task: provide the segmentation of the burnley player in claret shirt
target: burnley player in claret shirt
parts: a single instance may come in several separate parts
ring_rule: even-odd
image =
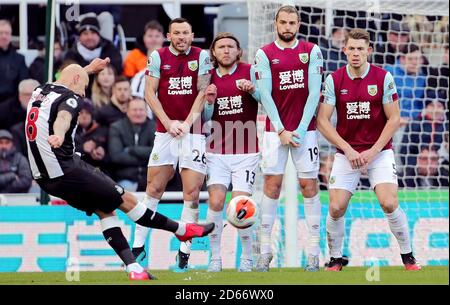
[[[394,153],[392,147],[392,138],[400,123],[400,113],[398,103],[398,96],[392,74],[368,62],[368,57],[373,49],[370,47],[369,32],[359,29],[354,29],[347,36],[344,49],[348,62],[346,66],[339,69],[327,77],[325,84],[324,99],[319,108],[318,119],[318,128],[328,141],[337,147],[337,151],[329,180],[330,198],[329,211],[326,223],[326,227],[331,260],[326,270],[331,271],[340,271],[342,267],[342,249],[345,230],[344,215],[351,197],[355,191],[359,181],[362,170],[367,170],[371,186],[374,190],[389,224],[391,231],[396,238],[400,247],[401,259],[407,270],[420,270],[420,266],[416,261],[412,253],[408,224],[405,213],[399,206],[397,192],[398,187]],[[337,126],[333,127],[330,120],[335,108],[337,113]]]
[[[287,160],[290,151],[296,170],[300,187],[304,200],[305,215],[308,231],[308,243],[307,247],[308,261],[305,271],[319,271],[321,205],[318,192],[319,153],[316,126],[314,117],[319,103],[323,69],[323,58],[319,47],[312,43],[296,40],[300,25],[300,18],[299,13],[295,6],[285,5],[276,12],[275,25],[278,39],[256,51],[256,61],[257,85],[260,91],[262,103],[264,107],[271,100],[276,106],[274,110],[265,107],[268,117],[263,140],[261,169],[264,175],[264,194],[261,203],[261,252],[256,269],[263,272],[268,271],[270,263],[273,257],[271,247],[271,233],[276,217],[276,212]]]
[[[149,158],[147,177],[148,181],[144,201],[151,210],[155,210],[168,182],[173,177],[178,164],[182,181],[184,203],[181,218],[182,222],[198,222],[198,207],[200,190],[203,184],[206,172],[205,149],[205,137],[202,133],[201,114],[203,110],[205,99],[209,98],[206,89],[209,84],[211,66],[208,52],[197,47],[191,46],[194,36],[190,22],[183,18],[176,18],[170,22],[167,37],[170,42],[169,46],[153,51],[150,56],[147,69],[145,97],[151,109],[156,116],[157,129],[153,148]],[[148,229],[137,225],[133,247],[133,252],[140,261],[145,255],[144,246],[148,236]],[[191,243],[188,241],[181,244],[177,257],[177,271],[186,271],[191,250]],[[214,92],[211,92],[213,100],[215,97]]]

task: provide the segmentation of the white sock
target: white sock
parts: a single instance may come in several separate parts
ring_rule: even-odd
[[[144,271],[143,267],[137,263],[136,262],[131,264],[130,264],[126,266],[126,269],[128,273],[133,272],[135,272],[140,273]]]
[[[328,245],[330,250],[330,256],[334,258],[338,258],[342,257],[342,250],[343,242],[345,231],[345,221],[344,216],[336,219],[331,217],[329,213],[328,213],[326,221],[326,228],[328,241]]]
[[[186,224],[183,222],[178,222],[179,224],[178,228],[175,233],[177,235],[181,235],[181,236],[185,234],[186,232]]]
[[[221,259],[221,240],[223,228],[223,221],[222,212],[220,211],[221,212],[213,211],[209,207],[207,211],[207,215],[206,219],[208,223],[212,221],[215,225],[214,229],[209,235],[210,246],[211,252],[211,259]]]
[[[272,230],[276,217],[276,213],[277,209],[278,199],[272,199],[268,197],[264,194],[262,199],[261,206],[261,241],[260,250],[261,254],[265,254],[272,253],[271,248],[271,236]]]
[[[240,238],[242,248],[241,259],[247,259],[252,260],[252,239],[253,227],[248,227],[250,228],[242,229],[238,229],[238,231]]]
[[[386,217],[387,217],[388,221],[391,231],[396,238],[398,242],[400,249],[401,254],[404,254],[412,252],[410,241],[408,221],[404,212],[399,206],[394,212],[390,213],[385,213]]]
[[[192,208],[193,202],[189,201],[184,201],[184,204],[181,217],[181,222],[188,223],[197,223],[198,221],[199,213],[198,208]],[[192,242],[190,241],[186,241],[188,242],[182,242],[180,245],[180,251],[184,253],[189,254],[191,253],[191,248]]]
[[[138,224],[136,224],[134,237],[133,248],[138,248],[144,246],[149,234],[150,228],[142,226]],[[146,205],[149,209],[155,212],[156,211],[159,200],[151,197],[146,194],[145,193],[142,203]]]
[[[321,206],[319,194],[311,198],[304,198],[304,207],[306,223],[308,228],[308,238],[307,251],[309,255],[318,256],[320,252],[320,228],[321,210]]]

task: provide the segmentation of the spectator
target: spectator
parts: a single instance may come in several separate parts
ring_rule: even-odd
[[[47,83],[48,79],[45,79],[45,49],[43,45],[39,51],[39,55],[34,59],[29,68],[29,74],[30,78],[37,80],[41,84]],[[53,73],[53,80],[57,79],[56,78],[56,74],[59,70],[63,62],[63,58],[64,56],[61,44],[59,40],[55,38],[54,46],[54,50]]]
[[[422,146],[418,155],[417,156],[416,166],[407,168],[404,175],[403,179],[400,179],[400,186],[403,187],[419,188],[417,187],[425,188],[436,187],[449,186],[449,180],[448,175],[446,176],[443,175],[442,170],[439,165],[439,157],[438,152],[434,148],[427,146]]]
[[[427,97],[432,98],[437,98],[444,102],[448,102],[449,78],[449,45],[447,44],[444,48],[444,55],[442,64],[436,68],[430,68],[428,80],[428,88]]]
[[[393,75],[399,96],[399,104],[401,113],[402,123],[403,127],[410,120],[417,117],[421,112],[424,107],[423,100],[425,96],[426,76],[422,70],[423,57],[420,48],[415,44],[410,43],[405,50],[405,52],[399,58],[394,66],[386,66],[386,70],[390,72]]]
[[[95,167],[101,168],[102,170],[106,170],[106,153],[108,132],[107,128],[99,125],[93,118],[93,114],[94,110],[93,106],[89,100],[85,100],[80,111],[78,119],[78,127],[76,131],[75,138],[76,151],[81,153],[81,159]]]
[[[444,136],[444,141],[441,146],[441,147],[438,152],[439,153],[440,161],[440,165],[441,173],[444,177],[448,177],[449,175],[449,135],[448,131],[447,131]]]
[[[10,132],[6,130],[0,130],[0,193],[27,193],[32,183],[32,178],[29,164],[26,158],[21,154],[16,151],[13,145],[13,138]]]
[[[36,80],[32,79],[25,79],[20,82],[18,88],[18,97],[15,96],[0,104],[0,129],[10,129],[13,125],[25,120],[27,106],[30,99],[35,88],[39,86],[39,84]]]
[[[325,62],[325,66],[324,68],[327,73],[330,73],[335,71],[346,64],[346,56],[342,50],[343,45],[344,47],[345,38],[348,32],[345,28],[333,28],[332,33],[331,39],[327,39],[322,41],[321,46],[322,52]]]
[[[124,76],[119,76],[116,80],[113,86],[112,91],[111,103],[98,109],[96,119],[98,123],[106,127],[110,127],[110,124],[126,116],[127,109],[128,103],[131,98],[131,92],[130,83],[128,79]]]
[[[97,111],[104,106],[109,105],[111,102],[112,92],[112,88],[116,80],[117,74],[113,66],[109,64],[106,68],[99,72],[94,78],[92,89],[91,99],[93,103],[94,110]]]
[[[144,99],[145,101],[145,93],[146,69],[144,69],[136,74],[131,80],[131,95],[136,98]],[[152,111],[148,104],[146,106],[147,112],[147,116],[150,120],[154,119],[154,116]]]
[[[111,42],[105,39],[100,36],[100,28],[99,23],[96,17],[92,17],[88,16],[81,20],[78,29],[79,39],[67,53],[64,59],[71,59],[77,62],[79,65],[84,66],[88,65],[93,59],[98,57],[103,58],[108,57],[111,59],[111,63],[119,74],[122,72],[122,58],[120,53]]]
[[[407,45],[410,39],[410,30],[407,24],[396,20],[392,20],[389,25],[389,29],[387,35],[387,41],[381,41],[375,45],[374,62],[380,65],[392,65],[396,64],[396,59],[398,54],[402,52]]]
[[[405,168],[416,166],[416,158],[419,153],[420,146],[426,145],[433,148],[434,150],[438,150],[443,142],[444,138],[444,134],[448,129],[448,121],[445,123],[445,116],[443,104],[436,100],[427,102],[427,105],[420,116],[409,123],[405,130],[400,151],[401,161]]]
[[[152,51],[162,47],[164,42],[164,31],[162,26],[159,22],[155,21],[150,21],[145,25],[144,30],[144,34],[137,39],[137,47],[130,52],[125,60],[124,65],[123,74],[129,78],[132,78],[137,73],[142,70],[146,69],[148,60]]]
[[[17,96],[17,92],[18,84],[24,79],[28,77],[28,70],[26,65],[24,56],[18,53],[13,47],[11,43],[12,33],[12,26],[9,20],[4,19],[0,19],[0,92],[0,103],[12,97]]]
[[[155,135],[155,123],[147,118],[146,114],[145,101],[141,99],[133,99],[129,103],[126,117],[114,123],[110,126],[108,143],[111,161],[116,168],[115,177],[119,184],[129,191],[144,191],[146,186],[148,159],[152,150]]]
[[[17,152],[19,152],[28,159],[28,153],[26,141],[27,141],[26,136],[24,131],[25,129],[25,121],[21,121],[10,128],[10,131],[13,137],[13,143],[15,148]]]

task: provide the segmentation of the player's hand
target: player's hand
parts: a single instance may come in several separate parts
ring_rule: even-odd
[[[90,64],[84,67],[85,71],[89,74],[92,74],[97,73],[103,70],[110,62],[110,58],[108,57],[104,58],[106,59],[96,58],[93,60],[92,60]]]
[[[346,157],[349,161],[351,165],[352,169],[359,169],[365,165],[366,164],[360,153],[356,151],[352,148],[351,148],[346,151],[344,151]]]
[[[90,154],[91,154],[96,147],[96,143],[94,141],[90,140],[86,142],[83,145],[83,149],[85,153]]]
[[[179,126],[180,129],[182,133],[180,136],[181,137],[189,133],[189,132],[191,128],[191,127],[187,122],[183,121]]]
[[[210,84],[205,90],[205,94],[206,100],[208,104],[213,104],[215,101],[217,97],[217,88],[214,84]]]
[[[171,135],[174,137],[179,138],[183,135],[183,127],[181,126],[181,122],[177,120],[170,120],[167,125],[166,129],[169,133]]]
[[[48,137],[48,142],[52,148],[58,148],[63,144],[64,138],[57,135],[52,135]]]
[[[252,94],[254,93],[256,89],[255,86],[250,80],[243,79],[241,80],[240,80],[238,84],[238,88],[241,90],[249,93]]]
[[[290,145],[294,147],[299,147],[300,145],[295,142],[293,138],[294,132],[284,130],[279,134],[280,140],[282,145]]]
[[[371,149],[364,151],[360,154],[365,163],[367,164],[371,163],[378,153],[378,151],[376,149],[372,148]]]

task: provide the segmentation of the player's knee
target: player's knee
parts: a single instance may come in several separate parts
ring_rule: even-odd
[[[155,198],[159,198],[164,192],[165,190],[165,186],[163,183],[153,180],[147,185],[147,190],[146,190],[149,195]]]
[[[279,198],[281,191],[281,184],[273,183],[269,183],[264,186],[264,191],[265,195],[271,198],[276,199],[274,198]]]
[[[190,185],[192,186],[183,187],[183,192],[186,197],[191,198],[194,200],[199,198],[200,191],[201,189],[201,185]]]
[[[318,192],[318,188],[317,183],[315,180],[311,181],[307,180],[308,181],[301,181],[300,183],[300,187],[302,195],[307,198],[311,198],[315,196]]]
[[[343,216],[344,216],[346,210],[345,206],[331,202],[330,201],[329,212],[330,216],[333,218],[339,218]]]
[[[395,211],[397,209],[398,205],[398,201],[396,198],[392,197],[388,197],[380,200],[380,205],[384,213],[391,213]]]

